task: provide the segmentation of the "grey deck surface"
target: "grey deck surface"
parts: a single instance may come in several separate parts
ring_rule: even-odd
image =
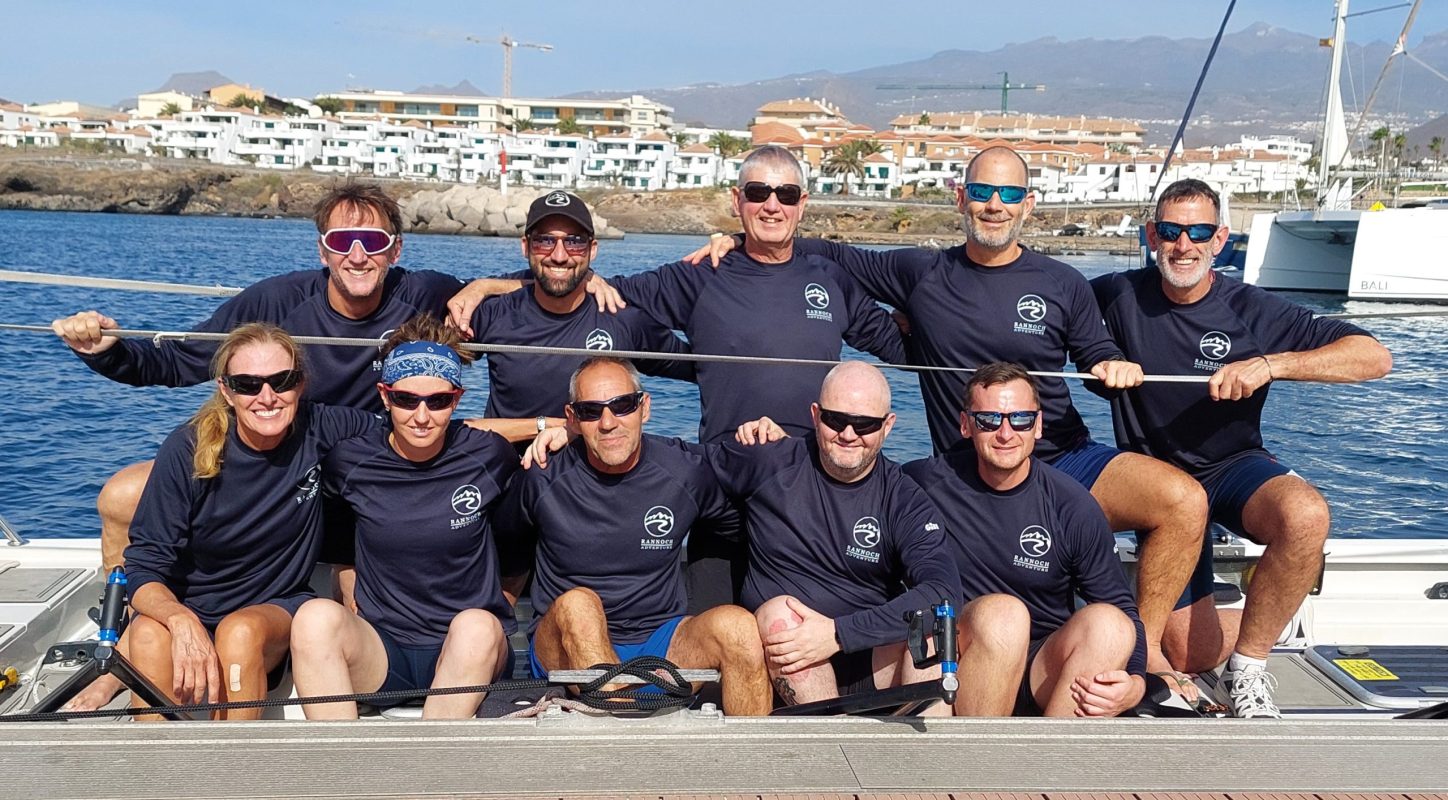
[[[1395,792],[1448,792],[1448,721],[1414,721],[937,720],[665,719],[640,720],[524,721],[306,723],[0,724],[0,755],[8,772],[0,794],[8,800],[35,798],[176,798],[542,796],[844,795],[986,792],[1035,793],[1089,792],[1251,793]]]

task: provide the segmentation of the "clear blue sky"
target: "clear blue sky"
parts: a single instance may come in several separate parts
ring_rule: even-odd
[[[550,0],[388,2],[384,0],[248,0],[238,3],[87,0],[9,0],[3,11],[6,35],[0,50],[0,97],[26,103],[68,99],[105,105],[161,86],[172,73],[213,70],[281,96],[311,96],[352,86],[408,90],[424,84],[453,84],[465,78],[488,94],[500,91],[502,47],[466,43],[465,35],[491,40],[506,32],[516,40],[554,44],[553,53],[522,49],[515,52],[513,90],[517,96],[551,96],[580,91],[679,86],[698,82],[740,83],[821,69],[842,72],[917,59],[945,49],[993,50],[1005,44],[1051,35],[1062,39],[1212,36],[1228,0],[1020,0],[1011,3],[925,0],[903,3],[833,0],[827,4],[742,1],[728,3]],[[1332,0],[1238,0],[1229,30],[1259,21],[1312,35],[1330,35]],[[1407,8],[1350,20],[1350,41],[1394,40],[1406,16]],[[1426,34],[1448,29],[1448,1],[1428,0],[1421,9],[1409,47]],[[1401,0],[1352,0],[1353,12],[1391,5]]]

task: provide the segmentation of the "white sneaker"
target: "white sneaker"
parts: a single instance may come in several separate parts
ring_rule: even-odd
[[[1236,672],[1224,668],[1213,691],[1215,700],[1227,707],[1231,716],[1239,718],[1265,718],[1280,719],[1282,716],[1272,697],[1277,681],[1264,667],[1250,665]]]

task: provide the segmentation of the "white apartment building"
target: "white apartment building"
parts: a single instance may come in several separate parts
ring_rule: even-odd
[[[695,143],[679,149],[669,164],[666,189],[711,187],[719,184],[724,160],[713,149],[702,143]]]
[[[1312,143],[1304,142],[1293,136],[1279,136],[1242,136],[1237,143],[1228,145],[1225,149],[1235,151],[1244,151],[1250,155],[1260,153],[1272,155],[1285,155],[1300,163],[1304,163],[1312,157]]]
[[[234,165],[243,163],[236,152],[238,137],[249,130],[257,123],[258,115],[244,109],[222,109],[206,108],[176,115],[173,119],[163,123],[161,133],[154,144],[165,157],[176,159],[196,159],[218,164]]]
[[[673,126],[672,108],[638,95],[616,100],[553,99],[415,94],[389,90],[369,90],[330,93],[344,104],[338,115],[344,119],[376,115],[394,121],[418,120],[431,126],[442,125],[475,127],[490,132],[511,131],[517,123],[526,120],[538,130],[552,130],[565,120],[571,120],[585,132],[596,136],[629,135],[641,137],[653,132],[667,130]]]
[[[630,189],[648,190],[666,188],[669,179],[670,165],[678,148],[671,138],[661,132],[655,132],[641,138],[622,135],[598,138],[596,147],[584,164],[582,186],[617,186]]]
[[[1145,130],[1134,121],[1110,118],[1064,117],[1029,114],[996,114],[976,111],[972,112],[928,112],[918,115],[909,114],[897,116],[890,124],[894,132],[940,133],[958,136],[971,136],[988,139],[995,138],[1032,142],[1114,144],[1136,148],[1143,145]]]
[[[296,117],[262,116],[249,129],[239,133],[234,151],[241,160],[261,168],[291,170],[311,165],[321,157],[324,144],[338,124],[333,121]]]

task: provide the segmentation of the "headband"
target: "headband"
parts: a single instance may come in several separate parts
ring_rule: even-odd
[[[383,382],[390,385],[408,377],[427,376],[442,378],[458,388],[462,388],[461,362],[456,352],[446,345],[429,341],[412,341],[397,346],[387,356],[383,369]]]

